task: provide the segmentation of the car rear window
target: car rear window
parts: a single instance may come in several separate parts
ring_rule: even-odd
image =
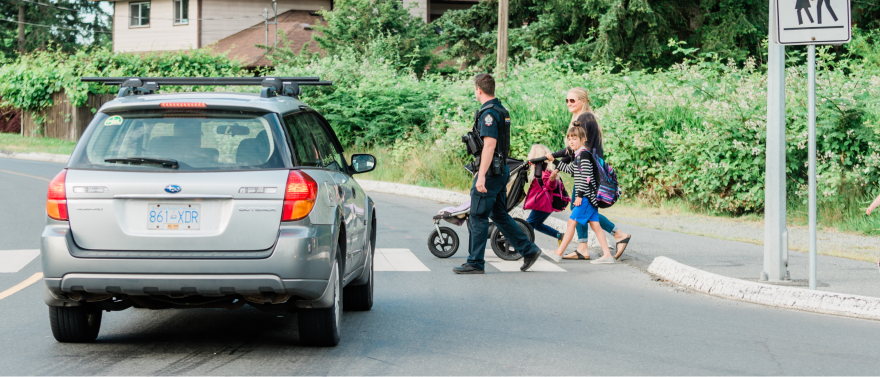
[[[284,142],[275,113],[249,113],[230,111],[194,111],[184,110],[166,111],[156,110],[152,111],[104,113],[97,114],[73,154],[71,168],[106,170],[149,171],[165,171],[172,169],[183,171],[227,171],[289,168],[291,164],[290,153]]]

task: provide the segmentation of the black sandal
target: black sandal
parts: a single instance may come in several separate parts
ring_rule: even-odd
[[[571,255],[571,253],[570,253],[565,256],[563,256],[563,259],[576,260],[590,260],[590,258],[588,257],[583,257],[585,256],[576,251],[573,251],[572,253],[577,255],[577,258],[569,257],[567,257]]]
[[[624,252],[632,236],[631,235],[624,239],[616,243],[616,248],[621,244],[623,244],[624,248],[622,249],[618,249],[616,255],[614,256],[615,260],[619,259],[622,255]]]

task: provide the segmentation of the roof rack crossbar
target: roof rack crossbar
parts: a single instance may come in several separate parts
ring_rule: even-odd
[[[320,81],[320,77],[200,77],[182,77],[178,78],[172,77],[82,77],[81,82],[101,82],[107,85],[121,85],[127,80],[139,80],[142,82],[154,82],[159,85],[211,86],[231,85],[242,86],[260,86],[265,79],[269,78],[273,78],[277,80],[303,82],[315,82]]]
[[[135,94],[152,94],[162,86],[168,85],[173,86],[263,86],[264,88],[261,92],[261,97],[273,97],[277,94],[291,96],[297,98],[301,93],[300,86],[327,86],[332,85],[332,81],[321,81],[319,77],[278,77],[268,76],[266,77],[189,77],[185,78],[163,77],[82,77],[81,82],[97,82],[106,85],[116,85],[120,87],[117,97],[123,97]]]

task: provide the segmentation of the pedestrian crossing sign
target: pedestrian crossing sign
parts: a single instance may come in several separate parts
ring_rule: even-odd
[[[778,44],[787,45],[833,44],[842,44],[851,41],[851,13],[850,0],[774,0],[775,14],[775,22],[774,39]]]

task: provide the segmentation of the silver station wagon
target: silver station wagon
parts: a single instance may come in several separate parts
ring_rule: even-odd
[[[299,340],[306,345],[335,346],[340,340],[342,310],[368,310],[372,307],[374,246],[376,238],[376,215],[373,203],[351,175],[373,170],[377,161],[370,155],[352,155],[350,163],[344,159],[342,147],[326,119],[298,99],[302,85],[330,85],[312,77],[258,77],[254,78],[82,78],[89,81],[121,86],[118,97],[102,106],[77,145],[67,165],[50,183],[47,204],[47,224],[42,234],[41,249],[45,288],[44,293],[54,337],[60,342],[89,342],[97,338],[103,313],[128,309],[239,308],[246,304],[271,312],[297,312]],[[163,85],[262,85],[261,94],[227,93],[153,94]]]

